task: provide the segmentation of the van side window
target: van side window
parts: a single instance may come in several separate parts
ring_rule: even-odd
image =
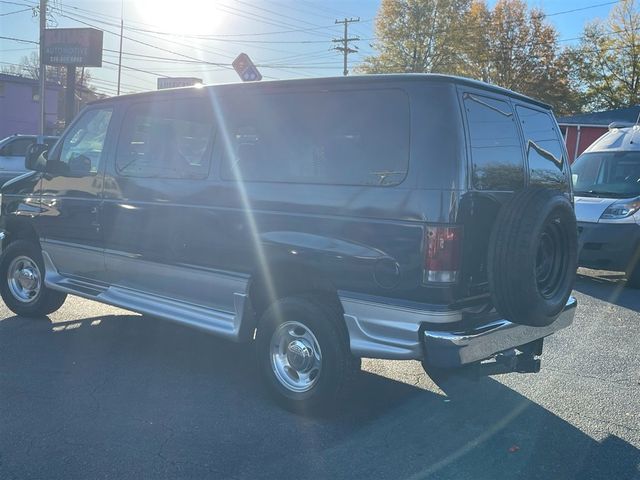
[[[466,93],[464,97],[464,105],[468,124],[471,148],[472,172],[472,185],[479,190],[516,190],[524,187],[524,163],[519,135],[511,106],[506,102],[487,97]]]
[[[522,125],[525,141],[531,184],[537,184],[556,188],[560,185],[564,185],[565,179],[563,168],[563,148],[554,122],[548,113],[517,105],[516,112]]]
[[[222,178],[226,180],[384,186],[396,185],[403,181],[408,170],[410,123],[408,99],[404,91],[388,89],[375,91],[345,91],[250,95],[232,95],[221,97],[220,103],[226,128],[225,157],[222,168]]]
[[[116,167],[119,174],[126,176],[162,178],[206,178],[209,172],[211,152],[214,131],[212,117],[209,104],[198,100],[178,100],[171,101],[157,101],[134,104],[126,113],[117,150]]]
[[[47,169],[52,172],[63,176],[67,175],[80,176],[97,174],[101,159],[105,141],[113,110],[109,108],[97,108],[88,110],[70,127],[61,144],[57,144],[53,155],[48,158]]]

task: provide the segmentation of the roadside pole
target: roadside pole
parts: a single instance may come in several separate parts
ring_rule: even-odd
[[[39,67],[40,93],[39,97],[40,103],[39,134],[44,136],[45,132],[45,104],[46,78],[46,70],[44,62],[44,35],[46,26],[47,4],[47,0],[40,0],[39,15],[39,24],[40,28],[39,43]]]
[[[76,69],[75,65],[67,65],[66,67],[67,77],[65,95],[65,127],[69,125],[72,121],[76,113],[75,104],[76,78]]]

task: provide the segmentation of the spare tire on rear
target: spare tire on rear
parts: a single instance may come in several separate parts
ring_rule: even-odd
[[[562,311],[572,291],[577,269],[577,224],[572,204],[562,192],[541,188],[528,188],[514,194],[513,198],[501,208],[491,234],[488,256],[488,278],[494,306],[505,318],[515,323],[532,326],[545,326],[551,324]]]

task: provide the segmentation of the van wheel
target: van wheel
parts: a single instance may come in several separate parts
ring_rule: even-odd
[[[562,311],[572,291],[577,269],[577,225],[574,211],[570,202],[561,192],[540,188],[527,188],[515,194],[509,203],[504,205],[498,215],[491,234],[488,256],[488,278],[494,306],[505,318],[515,323],[532,326],[543,326],[551,324]]]
[[[18,315],[29,317],[41,317],[49,314],[59,309],[66,299],[66,294],[47,288],[44,284],[44,264],[40,248],[29,241],[18,240],[9,244],[3,253],[0,262],[0,293],[7,307]]]
[[[339,323],[340,319],[335,310],[323,304],[319,298],[308,296],[302,297],[287,297],[276,301],[265,311],[260,320],[256,337],[256,343],[258,366],[268,389],[278,403],[289,410],[299,413],[311,414],[329,411],[333,407],[345,396],[360,365],[360,361],[351,355],[346,333]]]

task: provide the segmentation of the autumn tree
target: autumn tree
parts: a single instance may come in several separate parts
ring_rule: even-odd
[[[570,70],[572,65],[566,52],[559,48],[557,31],[545,18],[544,12],[535,8],[530,9],[523,0],[499,0],[491,10],[483,0],[476,0],[470,7],[467,19],[469,42],[464,46],[465,70],[466,75],[522,93],[551,104],[558,111],[562,113],[575,111],[580,108],[580,98],[571,82]]]
[[[552,104],[558,113],[569,113],[580,109],[581,99],[573,85],[571,71],[573,57],[559,47],[557,33],[540,9],[530,9],[523,0],[498,0],[493,8],[489,8],[485,0],[383,0],[376,21],[375,30],[377,41],[374,45],[379,54],[367,58],[358,70],[367,73],[411,72],[430,72],[459,74],[514,90]]]
[[[461,46],[465,34],[464,23],[471,0],[382,0],[376,19],[375,28],[376,41],[372,46],[378,52],[374,55],[366,58],[357,70],[364,73],[419,72],[459,73],[461,64]]]
[[[623,0],[611,9],[610,16],[606,20],[593,22],[586,26],[579,46],[573,50],[572,55],[578,79],[583,86],[583,96],[591,109],[611,109],[640,104],[640,14],[635,0]]]

